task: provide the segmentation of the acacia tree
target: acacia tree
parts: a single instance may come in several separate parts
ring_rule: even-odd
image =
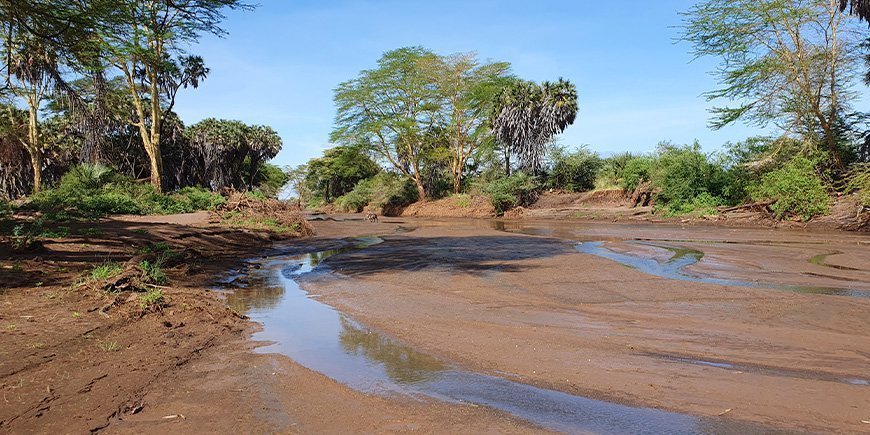
[[[441,109],[437,114],[438,123],[446,135],[454,193],[461,193],[462,181],[468,161],[474,154],[489,138],[491,132],[488,114],[499,90],[507,84],[510,64],[505,62],[488,63],[480,64],[475,53],[463,53],[450,56],[430,58],[422,67],[435,87],[437,95],[440,99]]]
[[[437,55],[420,47],[408,47],[386,52],[378,62],[377,69],[362,71],[357,78],[341,83],[335,91],[334,101],[337,107],[336,125],[330,137],[334,143],[355,144],[366,144],[396,170],[413,182],[417,188],[419,200],[423,201],[427,199],[423,176],[423,167],[427,153],[427,134],[434,130],[440,109],[439,98],[422,66],[434,61]]]
[[[30,157],[33,176],[33,192],[40,192],[42,185],[42,174],[44,145],[41,140],[39,114],[43,103],[51,90],[52,84],[50,71],[57,69],[55,55],[50,48],[36,38],[29,37],[25,34],[15,32],[12,27],[4,27],[3,37],[5,38],[5,56],[8,60],[6,82],[7,89],[19,100],[23,101],[27,108],[27,135],[18,135],[21,144],[27,151]],[[17,120],[12,116],[13,111],[7,111],[9,125],[15,125]]]
[[[712,127],[717,129],[740,120],[762,126],[773,123],[786,133],[797,133],[809,144],[823,144],[835,165],[841,167],[843,163],[838,146],[838,131],[852,95],[849,91],[858,57],[859,35],[853,31],[855,22],[842,13],[843,2],[838,0],[708,0],[691,8],[685,15],[683,28],[685,40],[693,44],[693,51],[696,56],[712,56],[721,58],[721,62],[715,73],[723,87],[707,93],[708,100],[726,99],[736,103],[736,107],[718,107],[713,109]],[[865,2],[851,2],[858,12],[864,11]]]
[[[226,33],[218,26],[224,17],[222,11],[226,8],[249,8],[238,0],[118,0],[107,20],[113,27],[102,35],[106,62],[123,73],[136,113],[134,124],[138,127],[144,148],[149,159],[151,184],[158,190],[162,189],[161,177],[163,164],[160,145],[163,117],[173,105],[178,88],[190,86],[196,87],[208,72],[200,58],[182,56],[182,45],[196,41],[202,33],[221,35]]]
[[[536,174],[543,168],[543,158],[546,152],[546,147],[556,135],[564,131],[576,119],[578,108],[576,87],[568,81],[560,78],[556,83],[544,82],[539,85],[533,82],[515,81],[512,85],[505,87],[499,95],[492,111],[492,126],[496,138],[505,148],[505,172],[510,175],[510,155],[514,153],[519,159],[520,167]]]

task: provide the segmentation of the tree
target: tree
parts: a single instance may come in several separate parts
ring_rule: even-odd
[[[149,159],[151,184],[158,190],[162,190],[161,176],[163,164],[160,146],[160,140],[164,115],[171,109],[178,89],[189,86],[196,87],[208,71],[202,64],[202,58],[181,56],[180,45],[195,41],[204,32],[222,36],[225,32],[218,26],[223,18],[222,11],[226,8],[249,8],[238,0],[119,0],[106,21],[112,25],[111,31],[103,33],[104,43],[103,52],[108,63],[122,72],[131,95],[136,117],[134,123],[139,129],[144,148]]]
[[[441,100],[441,109],[438,113],[438,122],[446,135],[454,193],[460,193],[467,162],[474,154],[490,137],[491,130],[488,115],[499,91],[507,85],[510,66],[507,62],[488,63],[480,64],[475,53],[463,53],[450,56],[430,58],[428,63],[421,67],[435,86],[438,96]]]
[[[310,195],[305,179],[308,172],[308,166],[305,164],[304,164],[293,167],[288,166],[284,168],[284,171],[287,176],[288,182],[295,195],[296,202],[298,207],[302,208],[304,203],[306,205]]]
[[[261,178],[259,170],[263,162],[275,157],[282,147],[281,139],[274,130],[265,126],[250,126],[236,120],[220,120],[209,118],[187,128],[185,132],[192,157],[197,163],[187,170],[196,173],[200,184],[216,190],[226,187],[240,189],[253,187]]]
[[[352,190],[361,181],[372,177],[381,171],[379,165],[366,155],[360,146],[339,146],[326,150],[321,158],[312,159],[307,165],[307,172],[305,176],[305,181],[308,191],[320,197],[324,202],[328,203]]]
[[[742,120],[762,126],[773,123],[786,133],[798,133],[808,144],[823,144],[835,165],[842,168],[843,162],[838,146],[840,122],[852,96],[849,91],[857,58],[858,35],[850,31],[854,24],[840,10],[841,0],[708,0],[690,9],[685,15],[683,30],[685,40],[693,44],[693,51],[696,56],[714,56],[722,59],[715,73],[723,87],[707,93],[708,100],[728,99],[737,103],[737,107],[718,107],[713,110],[712,128],[718,128]],[[852,2],[861,10],[863,3]]]
[[[556,83],[544,82],[539,85],[533,82],[517,81],[501,91],[492,111],[492,126],[496,139],[505,146],[505,172],[510,175],[510,154],[516,155],[519,159],[522,168],[534,173],[540,172],[543,167],[543,158],[546,151],[546,145],[576,120],[578,108],[576,87],[571,83],[560,78]]]
[[[423,66],[434,61],[436,54],[420,47],[407,47],[387,52],[381,58],[376,69],[362,71],[357,78],[341,83],[335,91],[334,101],[337,107],[336,124],[330,138],[334,143],[349,144],[366,144],[396,170],[415,183],[420,201],[425,201],[427,197],[423,177],[423,169],[428,134],[433,131],[437,123],[440,106],[438,96]]]
[[[845,12],[848,8],[849,13],[857,16],[861,19],[870,23],[870,1],[866,0],[839,0],[839,6],[840,10]]]
[[[42,185],[43,153],[44,144],[40,140],[40,126],[39,115],[41,107],[52,87],[51,71],[57,70],[57,61],[55,53],[45,44],[36,38],[28,37],[27,34],[15,32],[14,28],[4,26],[3,37],[6,43],[4,57],[8,59],[6,83],[7,89],[18,99],[23,101],[27,108],[27,136],[19,136],[21,143],[27,151],[30,157],[33,174],[33,192],[40,192]],[[9,121],[10,125],[16,124],[12,111],[7,111],[10,117]]]

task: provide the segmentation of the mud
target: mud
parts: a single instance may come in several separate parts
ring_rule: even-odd
[[[403,219],[401,225],[419,227],[414,233],[384,236],[383,244],[330,257],[323,263],[335,273],[314,275],[304,280],[303,289],[351,318],[420,352],[470,371],[571,395],[638,407],[759,424],[770,430],[861,432],[867,430],[870,390],[865,384],[870,363],[870,302],[866,298],[782,291],[789,285],[858,289],[870,289],[870,277],[857,270],[835,269],[808,261],[818,253],[842,252],[828,259],[841,265],[870,264],[867,236],[856,234],[643,225],[510,222],[495,227],[523,226],[522,234],[495,229],[491,222],[454,220],[418,221]],[[661,277],[574,249],[579,240],[605,241],[633,257],[674,264],[691,276],[753,283],[750,287],[721,282]],[[338,234],[353,225],[324,222],[319,228]]]

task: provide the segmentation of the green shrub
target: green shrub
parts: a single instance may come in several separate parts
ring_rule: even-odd
[[[335,204],[340,210],[348,212],[360,212],[367,206],[379,209],[392,206],[403,206],[416,201],[417,197],[416,189],[412,183],[404,177],[394,173],[382,172],[371,178],[358,182],[354,189],[342,196],[336,199]]]
[[[722,169],[710,163],[707,156],[701,152],[699,144],[695,143],[691,146],[676,146],[668,144],[661,144],[655,163],[650,174],[650,180],[655,188],[660,190],[656,197],[657,201],[665,204],[670,203],[690,203],[701,194],[706,192],[713,196],[719,196],[721,189]]]
[[[224,198],[218,194],[199,188],[188,187],[169,195],[162,194],[149,184],[142,184],[107,167],[98,165],[82,165],[73,168],[61,178],[55,188],[45,190],[33,196],[30,206],[34,207],[53,219],[63,219],[67,217],[77,217],[94,218],[117,214],[171,214],[213,209],[225,202]]]
[[[778,219],[788,216],[797,216],[804,220],[808,220],[814,216],[826,214],[830,211],[831,199],[822,181],[816,172],[813,162],[801,155],[793,159],[782,167],[764,175],[759,183],[750,188],[752,198],[757,201],[769,199],[777,201],[770,206]]]
[[[689,215],[695,215],[702,216],[716,214],[719,206],[723,205],[722,199],[714,196],[707,192],[702,193],[688,201],[672,201],[658,210],[664,210],[664,214],[668,216]]]
[[[864,164],[858,164],[854,165],[847,179],[845,187],[845,193],[853,193],[857,194],[863,206],[870,207],[870,163],[866,163]]]
[[[482,190],[490,199],[493,206],[499,214],[518,206],[528,206],[536,201],[541,187],[536,177],[531,176],[523,172],[516,172],[510,176],[498,179],[484,186]]]
[[[200,187],[184,187],[171,196],[177,204],[181,204],[186,211],[207,210],[214,210],[218,207],[226,203],[226,198],[219,194]]]
[[[646,156],[638,156],[628,160],[623,164],[619,178],[618,186],[632,193],[641,183],[649,181],[654,159]]]
[[[164,271],[163,272],[161,261],[156,261],[142,260],[139,265],[139,266],[145,274],[148,279],[152,282],[159,285],[167,283],[167,278]]]
[[[595,187],[595,180],[598,172],[602,166],[602,161],[597,154],[586,149],[582,148],[572,153],[566,153],[563,149],[557,148],[551,157],[553,161],[547,180],[547,185],[551,188],[575,192],[590,190]]]

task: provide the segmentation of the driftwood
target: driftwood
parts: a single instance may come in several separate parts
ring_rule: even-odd
[[[654,195],[658,192],[653,188],[651,182],[643,182],[636,187],[632,195],[631,200],[632,207],[644,207],[652,205]]]
[[[722,213],[731,212],[741,210],[767,210],[768,207],[776,202],[776,200],[765,200],[752,203],[746,204],[730,207],[718,207],[717,210]]]

